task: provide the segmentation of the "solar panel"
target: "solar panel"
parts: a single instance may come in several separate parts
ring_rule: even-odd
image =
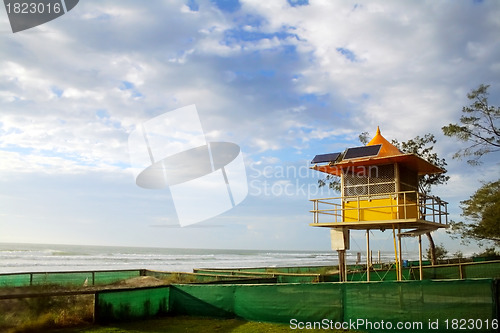
[[[312,161],[311,163],[315,163],[332,162],[336,161],[339,156],[342,153],[331,153],[327,154],[324,154],[316,155]]]
[[[364,146],[360,147],[348,148],[346,152],[343,159],[345,160],[348,159],[358,158],[363,157],[374,156],[378,155],[382,145],[380,144],[378,145]]]

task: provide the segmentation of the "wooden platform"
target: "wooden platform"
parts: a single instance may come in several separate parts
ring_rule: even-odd
[[[416,219],[396,219],[392,220],[370,221],[337,222],[325,223],[311,223],[308,225],[316,227],[337,228],[347,228],[353,230],[368,230],[375,229],[384,231],[385,230],[394,228],[409,229],[424,229],[429,231],[433,231],[439,228],[445,228],[449,226],[446,224],[438,223],[424,220]]]

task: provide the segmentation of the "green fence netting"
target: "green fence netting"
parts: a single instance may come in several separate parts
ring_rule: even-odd
[[[464,269],[464,278],[500,278],[500,261],[493,262],[483,262],[470,265],[463,265]]]
[[[118,271],[98,271],[94,272],[95,283],[96,285],[103,284],[108,284],[144,275],[144,270],[125,270],[121,271],[117,270]]]
[[[234,311],[238,316],[249,320],[275,322],[289,323],[292,318],[302,321],[308,321],[312,318],[330,318],[333,320],[340,320],[342,317],[342,288],[334,288],[332,284],[289,284],[287,285],[280,285],[254,286],[247,288],[237,288],[235,291],[235,300]]]
[[[273,273],[268,273],[263,271],[259,271],[250,269],[249,270],[243,269],[194,269],[195,274],[213,274],[221,276],[225,275],[250,276],[260,276],[271,277],[275,274]]]
[[[397,274],[396,270],[392,269],[393,270],[370,270],[370,281],[397,281]],[[348,273],[347,280],[352,282],[361,281],[367,281],[367,275],[366,271]],[[403,280],[415,280],[413,270],[409,269],[403,269],[402,274]]]
[[[169,287],[153,288],[146,290],[113,291],[99,292],[96,301],[96,318],[100,321],[148,317],[167,311],[171,314],[228,318],[237,317],[255,321],[264,321],[294,324],[310,322],[330,323],[331,327],[339,327],[371,332],[392,331],[396,332],[404,330],[415,332],[457,332],[461,320],[467,320],[468,326],[467,332],[497,332],[498,324],[498,280],[486,279],[468,280],[415,281],[393,282],[316,283],[296,284],[250,285],[173,285]],[[165,302],[168,297],[168,307]]]
[[[458,279],[481,278],[500,278],[500,261],[494,261],[492,262],[486,262],[468,263],[452,265],[424,266],[423,269],[423,273],[424,279]]]
[[[170,288],[169,296],[170,300],[170,314],[181,315],[206,316],[224,318],[240,317],[249,320],[276,322],[288,322],[292,316],[305,320],[310,318],[312,313],[317,317],[327,318],[333,315],[337,318],[341,318],[341,303],[332,302],[332,299],[338,300],[342,289],[332,288],[331,284],[288,284],[286,285],[179,285]],[[97,322],[128,318],[145,318],[163,311],[166,307],[156,307],[158,312],[150,310],[151,306],[147,307],[143,304],[157,304],[159,299],[164,302],[163,296],[167,287],[161,287],[145,290],[101,291],[96,298],[96,318]]]
[[[67,286],[76,286],[91,285],[108,284],[113,283],[131,278],[140,276],[144,274],[144,270],[116,270],[112,271],[84,271],[62,272],[38,272],[6,274],[0,274],[0,287],[15,287],[35,285],[44,285],[51,284]]]
[[[325,274],[331,271],[337,271],[339,266],[291,266],[289,267],[262,267],[240,268],[220,269],[214,268],[194,269],[195,272],[205,271],[207,270],[212,272],[219,271],[247,272],[268,273],[279,273],[302,274],[310,274],[308,273],[317,274]]]
[[[0,287],[10,287],[49,284],[68,285],[72,286],[109,284],[143,275],[149,275],[174,282],[193,283],[209,283],[239,280],[241,284],[245,279],[247,283],[270,283],[275,281],[279,283],[335,282],[339,280],[336,266],[311,266],[313,267],[249,268],[223,269],[194,269],[195,273],[186,273],[158,272],[146,270],[85,271],[77,272],[41,272],[0,274]],[[466,263],[451,265],[423,266],[423,279],[457,279],[480,278],[500,278],[500,261]],[[397,281],[397,275],[395,269],[390,269],[390,265],[379,266],[375,265],[370,272],[370,281]],[[359,281],[366,281],[366,266],[360,265],[350,265],[347,280],[352,282]],[[419,267],[412,264],[408,267],[403,268],[403,280],[420,280]],[[356,269],[360,271],[351,271]]]
[[[223,274],[220,275],[216,274],[192,273],[182,272],[172,272],[150,271],[148,270],[143,274],[164,280],[167,283],[236,283],[240,284],[245,283],[273,283],[278,282],[276,278],[264,276],[233,275]]]
[[[29,286],[30,284],[31,276],[28,272],[27,274],[1,274],[0,277],[0,287],[14,287]]]
[[[148,318],[169,313],[169,302],[170,288],[168,287],[159,287],[124,290],[115,290],[96,293],[95,300],[95,308],[94,317],[96,321],[101,323],[111,321]]]
[[[468,332],[484,332],[488,331],[495,332],[492,328],[493,320],[498,320],[497,306],[498,296],[497,292],[492,292],[494,283],[492,280],[456,280],[454,281],[417,281],[349,284],[345,289],[344,321],[353,321],[364,320],[366,324],[360,329],[376,331],[382,321],[389,323],[394,332],[399,325],[403,325],[400,329],[410,325],[414,332],[436,332],[436,327],[430,327],[431,323],[437,323],[439,332],[457,332],[452,326],[454,320],[472,320],[490,324],[490,330],[468,330]],[[372,327],[366,325],[372,322]]]
[[[492,327],[494,319],[498,320],[497,306],[498,294],[494,289],[493,280],[481,280],[431,281],[384,282],[368,283],[335,283],[239,286],[173,286],[171,292],[171,308],[173,313],[187,315],[201,315],[227,317],[235,316],[251,320],[290,323],[291,319],[297,322],[322,322],[326,319],[334,323],[356,323],[355,329],[371,331],[379,331],[383,328],[398,331],[402,328],[399,325],[412,325],[414,331],[429,332],[436,332],[434,324],[439,325],[439,332],[456,331],[452,328],[453,320],[464,319],[482,323],[482,328],[489,324],[490,330],[468,330],[483,332],[489,331],[496,332]],[[379,326],[383,322],[387,323],[383,327]]]
[[[37,273],[32,275],[32,279],[31,284],[34,285],[55,284],[60,285],[64,285],[81,286],[85,284],[92,285],[92,272],[81,272],[63,273],[53,272],[51,273]]]
[[[204,269],[195,269],[195,273],[204,274],[229,275],[263,275],[276,277],[279,283],[333,282],[339,282],[338,270],[336,266],[318,266],[316,267],[298,267],[264,268]],[[423,279],[454,279],[477,278],[500,278],[500,261],[463,263],[459,264],[431,266],[423,266]],[[397,274],[394,265],[381,264],[374,265],[370,271],[370,281],[397,281]],[[348,270],[347,281],[367,281],[366,265],[349,265]],[[402,280],[420,280],[420,271],[417,260],[402,269]]]
[[[271,272],[272,271],[265,272],[261,272],[254,270],[234,269],[236,270],[230,269],[223,270],[221,269],[195,269],[196,274],[214,274],[222,276],[226,275],[231,276],[244,276],[256,278],[276,278],[278,283],[296,283],[319,282],[326,282],[324,275],[317,273],[293,273]]]

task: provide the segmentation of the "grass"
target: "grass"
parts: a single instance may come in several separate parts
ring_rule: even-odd
[[[59,327],[65,327],[91,323],[93,318],[94,295],[66,295],[64,296],[44,296],[29,298],[16,298],[0,300],[0,332],[14,333],[23,332],[38,332],[48,328]],[[57,286],[45,285],[43,286],[21,287],[9,289],[12,293],[30,293],[59,291],[64,288]]]
[[[274,333],[297,332],[310,332],[311,330],[292,329],[286,324],[251,322],[238,319],[220,319],[180,316],[178,317],[168,317],[142,321],[115,324],[103,326],[91,326],[69,329],[59,329],[46,332],[59,333],[127,333],[152,332],[157,333],[164,332],[175,333],[198,332],[211,332],[220,333],[228,332],[235,333],[251,333],[270,332]],[[315,332],[346,332],[348,331],[328,330],[315,330]]]
[[[186,283],[193,283],[198,282],[196,276],[188,274],[178,273],[172,273],[174,274],[164,276],[160,278],[165,284]]]
[[[93,310],[93,296],[89,295],[81,295],[77,296],[53,297],[41,297],[29,299],[10,300],[6,306],[3,300],[0,308],[9,307],[8,311],[1,310],[0,329],[1,332],[15,333],[22,332],[37,332],[47,328],[56,327],[65,327],[79,325],[92,322]]]

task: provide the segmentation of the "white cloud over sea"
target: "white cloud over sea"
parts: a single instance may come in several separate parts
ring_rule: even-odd
[[[488,158],[481,172],[466,165],[464,161],[450,159],[461,144],[441,135],[441,127],[458,120],[462,106],[469,104],[465,94],[482,83],[490,84],[490,103],[500,106],[500,4],[496,1],[291,1],[280,0],[182,1],[84,0],[63,17],[17,34],[10,33],[6,11],[0,11],[0,224],[2,242],[26,242],[228,248],[329,249],[329,232],[309,227],[311,205],[302,189],[317,182],[318,176],[308,172],[304,177],[276,174],[282,168],[304,168],[315,154],[331,152],[358,145],[357,134],[368,130],[373,135],[378,124],[386,138],[404,140],[431,132],[439,139],[435,149],[448,161],[451,178],[448,188],[438,190],[440,197],[450,202],[450,211],[458,218],[458,203],[472,194],[479,182],[498,176],[498,158]],[[137,124],[174,109],[195,103],[208,140],[236,142],[243,151],[250,183],[253,179],[256,192],[233,210],[203,223],[214,228],[153,228],[178,224],[169,191],[144,190],[135,185],[129,163],[127,137]],[[294,189],[288,194],[264,194],[272,187]],[[439,233],[437,242],[453,243]],[[267,168],[271,177],[259,173]]]

